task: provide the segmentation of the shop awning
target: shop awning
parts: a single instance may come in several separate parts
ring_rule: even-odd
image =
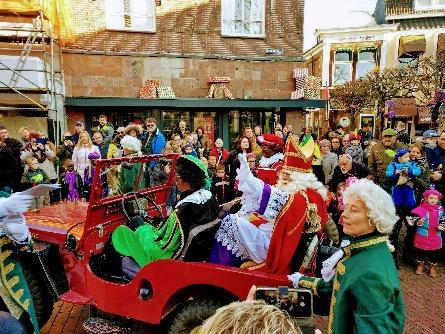
[[[390,100],[395,102],[395,106],[390,109],[394,111],[397,117],[412,117],[417,115],[417,111],[418,109],[416,105],[416,99],[414,98],[396,98],[394,99]]]
[[[113,97],[67,97],[65,100],[65,106],[80,107],[133,107],[148,108],[152,107],[181,108],[214,108],[223,109],[252,108],[257,109],[280,108],[325,108],[326,104],[326,100],[300,99],[204,99],[147,99],[135,98]]]
[[[423,35],[413,35],[411,36],[401,36],[399,42],[399,54],[398,52],[399,57],[404,54],[409,53],[415,53],[419,52],[421,53],[425,52],[426,44],[425,36]]]
[[[431,109],[425,106],[421,106],[423,107],[418,107],[418,123],[421,124],[427,124],[431,123]]]
[[[440,35],[439,33],[438,39],[437,54],[438,56],[441,52],[445,52],[445,33],[441,33]]]

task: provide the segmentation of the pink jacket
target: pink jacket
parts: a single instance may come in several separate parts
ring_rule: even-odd
[[[442,242],[441,231],[437,229],[439,222],[440,217],[444,214],[444,210],[442,206],[438,205],[432,205],[426,202],[422,202],[421,204],[411,211],[411,213],[421,218],[424,218],[424,222],[422,226],[417,226],[414,242],[414,246],[419,249],[426,250],[436,250],[442,248]]]

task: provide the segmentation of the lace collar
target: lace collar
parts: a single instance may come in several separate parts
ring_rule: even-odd
[[[175,207],[179,207],[181,204],[186,203],[202,204],[209,200],[211,198],[212,194],[211,192],[207,190],[202,188],[192,193],[179,201],[178,202]]]

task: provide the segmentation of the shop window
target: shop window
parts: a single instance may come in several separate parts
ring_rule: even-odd
[[[352,80],[352,51],[348,50],[339,50],[335,52],[334,60],[333,73],[333,85],[340,85]]]
[[[358,52],[358,56],[356,68],[356,79],[359,79],[365,76],[370,72],[377,66],[377,62],[376,58],[377,52],[375,49],[364,49],[366,50],[361,50]]]
[[[222,35],[227,36],[254,37],[265,37],[265,0],[221,0],[221,27]]]
[[[415,0],[415,8],[418,9],[430,9],[441,8],[445,8],[445,0]]]
[[[136,31],[155,32],[156,30],[155,23],[156,25],[155,12],[155,0],[105,0],[106,24],[106,28],[112,30],[125,30]]]

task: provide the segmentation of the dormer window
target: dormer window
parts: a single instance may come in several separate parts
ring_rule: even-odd
[[[444,8],[445,10],[445,0],[415,0],[414,3],[415,5],[415,9],[421,10],[430,9],[439,9]]]

